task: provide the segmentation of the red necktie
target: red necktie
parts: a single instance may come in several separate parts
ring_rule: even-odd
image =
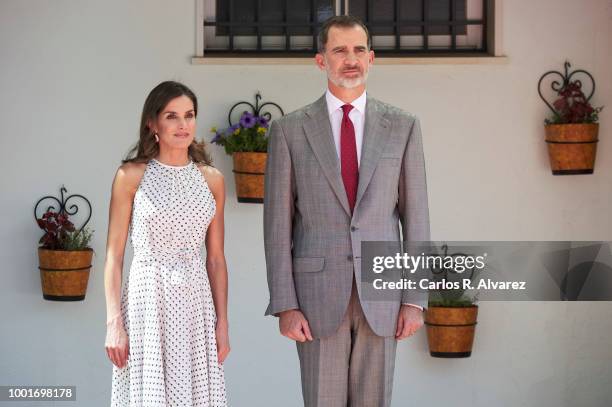
[[[341,126],[340,154],[341,158],[341,173],[347,196],[351,213],[352,213],[355,205],[357,192],[359,174],[358,169],[357,151],[354,126],[349,117],[349,113],[354,106],[348,104],[342,105],[343,115]]]

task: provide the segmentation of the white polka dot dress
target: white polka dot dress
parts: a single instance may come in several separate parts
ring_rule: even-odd
[[[148,164],[134,199],[130,229],[131,242],[134,252],[127,283],[122,289],[121,308],[129,341],[129,353],[127,365],[120,369],[113,365],[111,406],[143,406],[218,407],[227,405],[223,367],[218,364],[215,331],[216,315],[202,251],[207,229],[215,213],[215,200],[202,174],[194,161],[185,166],[170,166],[153,159]]]

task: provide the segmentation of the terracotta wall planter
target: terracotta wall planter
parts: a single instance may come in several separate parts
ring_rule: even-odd
[[[478,306],[475,305],[470,307],[431,307],[426,310],[425,322],[431,357],[454,358],[469,357],[471,354],[477,320]]]
[[[264,199],[264,176],[266,164],[267,153],[253,152],[237,152],[232,154],[233,159],[236,190],[238,202],[247,203],[263,203]]]
[[[545,126],[548,149],[551,168],[554,175],[593,174],[597,146],[599,125],[595,123],[589,123],[587,124],[553,124]]]
[[[62,301],[82,301],[85,297],[89,275],[92,263],[93,249],[74,251],[51,250],[39,248],[38,250],[40,274],[43,294],[43,298],[47,300]]]

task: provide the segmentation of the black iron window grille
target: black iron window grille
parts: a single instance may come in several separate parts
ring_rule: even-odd
[[[272,0],[204,0],[204,55],[219,56],[253,56],[272,57],[295,56],[312,57],[317,49],[317,33],[322,22],[333,15],[351,14],[361,18],[369,29],[373,47],[378,56],[439,55],[471,54],[478,55],[488,54],[487,38],[492,26],[491,7],[494,0]]]

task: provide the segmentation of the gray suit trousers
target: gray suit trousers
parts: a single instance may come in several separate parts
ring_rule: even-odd
[[[309,342],[297,342],[297,346],[301,369],[302,389],[305,407],[389,407],[391,399],[397,340],[393,336],[385,337],[376,335],[369,326],[360,304],[354,278],[353,287],[348,307],[338,331],[329,337],[315,339]]]

